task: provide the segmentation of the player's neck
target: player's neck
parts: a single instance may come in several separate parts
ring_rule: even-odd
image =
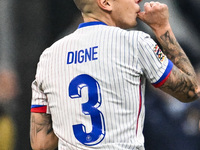
[[[98,16],[90,15],[84,15],[83,13],[83,18],[84,22],[92,22],[97,21],[104,22],[106,24],[110,26],[116,26],[116,25],[109,17],[101,16],[103,15],[96,17]]]

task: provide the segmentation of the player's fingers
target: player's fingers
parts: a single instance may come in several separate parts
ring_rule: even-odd
[[[149,12],[151,8],[151,7],[150,3],[146,2],[144,5],[144,10],[145,12]]]
[[[156,2],[153,1],[149,2],[149,3],[151,7],[157,6],[161,4],[160,2]]]
[[[151,7],[154,8],[156,7],[159,8],[161,4],[162,3],[158,2],[151,1],[150,4]]]
[[[145,15],[149,13],[150,12],[152,8],[149,2],[146,2],[144,5],[144,11],[143,12],[139,12],[138,14],[138,18],[143,21],[145,20]]]
[[[152,1],[149,3],[152,8],[155,4],[155,3],[156,2]]]
[[[162,8],[160,9],[167,7],[167,5],[163,3],[157,2],[151,2],[153,3],[150,2],[152,7]]]
[[[146,2],[144,5],[144,10],[148,12],[149,11],[153,9],[151,8],[157,7],[161,4],[158,2],[150,1],[152,2]]]
[[[138,18],[143,21],[144,21],[144,18],[145,12],[139,12],[138,14]]]
[[[148,13],[148,12],[152,12],[153,11],[154,12],[166,10],[168,9],[167,5],[162,3],[158,2],[157,2],[152,1],[148,3],[147,1],[144,5],[144,11]]]
[[[160,4],[160,7],[163,9],[168,9],[168,6],[165,4]]]
[[[144,7],[150,7],[150,3],[149,2],[145,2],[144,5]]]

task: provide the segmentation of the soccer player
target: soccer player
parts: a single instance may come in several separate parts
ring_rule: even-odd
[[[57,147],[61,150],[91,150],[95,149],[104,150],[144,150],[144,138],[142,133],[144,120],[144,92],[146,79],[156,87],[173,96],[183,102],[191,102],[199,97],[199,87],[193,67],[182,49],[176,40],[169,23],[169,18],[168,7],[164,4],[156,2],[145,3],[143,12],[140,11],[139,4],[140,0],[74,0],[77,6],[82,13],[84,21],[76,31],[58,41],[44,51],[40,58],[37,69],[36,77],[32,85],[32,89],[33,93],[31,111],[31,128],[30,133],[32,149],[54,149]],[[125,30],[134,27],[137,23],[136,19],[137,17],[143,21],[151,27],[163,49],[163,52],[149,35],[141,31]]]

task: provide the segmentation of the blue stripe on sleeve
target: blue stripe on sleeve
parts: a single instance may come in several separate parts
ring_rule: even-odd
[[[171,60],[167,60],[169,61],[168,64],[168,65],[164,73],[159,80],[155,83],[152,84],[157,84],[163,81],[168,75],[171,71],[173,67],[173,62],[172,64]]]
[[[32,105],[31,108],[37,108],[45,106],[46,105]]]

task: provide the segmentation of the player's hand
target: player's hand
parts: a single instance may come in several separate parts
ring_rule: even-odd
[[[167,27],[169,27],[169,17],[168,6],[165,4],[164,4],[157,2],[152,2],[148,3],[148,2],[144,4],[144,11],[138,13],[138,18],[144,22],[148,25],[155,31],[163,29]]]

